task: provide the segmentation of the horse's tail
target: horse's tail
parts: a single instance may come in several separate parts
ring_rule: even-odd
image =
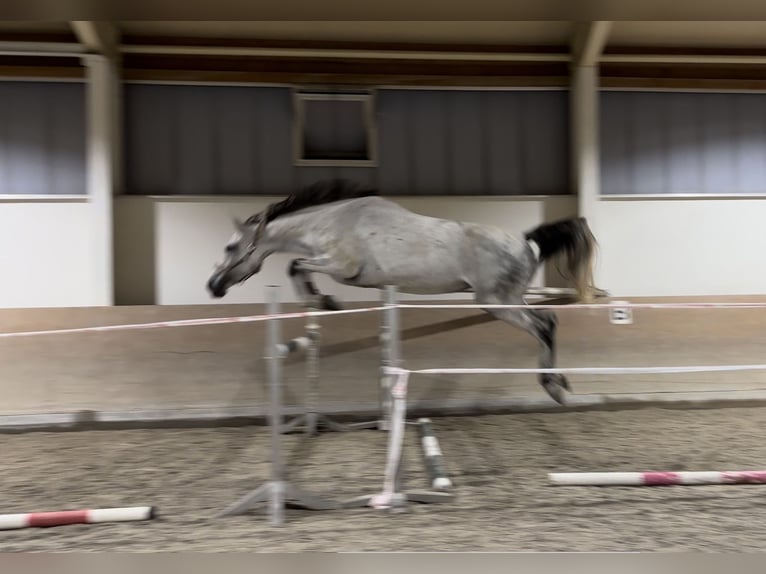
[[[593,270],[595,257],[597,249],[597,242],[587,223],[586,218],[578,217],[541,225],[525,233],[525,239],[535,243],[540,250],[539,261],[541,262],[561,254],[566,254],[566,272],[567,278],[573,281],[579,300],[587,302],[592,301],[596,290],[593,278]]]

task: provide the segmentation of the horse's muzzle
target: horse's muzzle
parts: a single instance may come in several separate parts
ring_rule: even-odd
[[[208,290],[213,297],[217,298],[221,298],[226,295],[227,291],[223,275],[222,274],[212,275],[207,284]]]

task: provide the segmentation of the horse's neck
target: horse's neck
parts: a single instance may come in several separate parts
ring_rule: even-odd
[[[268,224],[266,231],[267,239],[270,250],[303,254],[307,255],[311,255],[311,242],[310,237],[313,229],[311,225],[311,220],[303,214],[291,214],[280,218],[276,219]]]

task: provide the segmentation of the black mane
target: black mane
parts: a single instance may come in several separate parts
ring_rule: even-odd
[[[307,208],[350,199],[379,195],[379,191],[375,189],[362,188],[356,184],[346,180],[336,179],[332,180],[319,181],[290,195],[285,199],[269,205],[263,212],[255,214],[246,220],[246,224],[256,224],[261,222],[262,217],[266,216],[266,223],[284,215]]]

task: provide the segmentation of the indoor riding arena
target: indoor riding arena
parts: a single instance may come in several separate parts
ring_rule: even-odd
[[[760,432],[766,416],[766,272],[761,252],[766,206],[766,21],[172,21],[0,21],[0,400],[1,487],[0,551],[13,552],[517,552],[756,551],[766,545],[766,446]]]

